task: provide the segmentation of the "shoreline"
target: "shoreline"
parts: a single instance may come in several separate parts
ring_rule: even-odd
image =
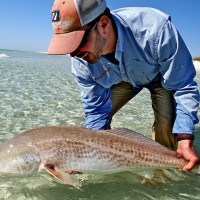
[[[194,59],[193,63],[195,67],[197,74],[200,74],[200,61],[195,61]]]

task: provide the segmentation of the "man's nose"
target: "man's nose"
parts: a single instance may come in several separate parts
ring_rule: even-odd
[[[69,56],[74,57],[81,53],[79,50],[75,50],[75,51],[69,54],[71,55]]]

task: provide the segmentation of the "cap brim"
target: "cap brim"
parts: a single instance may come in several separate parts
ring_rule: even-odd
[[[85,33],[85,30],[78,30],[80,31],[75,31],[67,33],[59,34],[54,34],[52,39],[48,50],[48,54],[58,54],[62,55],[63,54],[69,54],[76,50],[79,46]]]

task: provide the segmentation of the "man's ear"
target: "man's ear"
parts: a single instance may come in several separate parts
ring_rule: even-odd
[[[110,23],[111,23],[109,19],[106,15],[104,15],[100,18],[99,22],[98,27],[99,25],[99,31],[102,35],[106,35],[109,31],[110,27]]]

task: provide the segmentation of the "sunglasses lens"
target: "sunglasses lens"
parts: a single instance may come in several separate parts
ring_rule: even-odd
[[[88,41],[89,33],[88,35],[89,31],[88,31],[86,32],[85,33],[79,47],[81,47],[85,45]]]
[[[80,45],[79,48],[85,45],[88,41],[90,35],[93,29],[96,27],[97,23],[97,21],[95,24],[86,31],[84,35]]]

